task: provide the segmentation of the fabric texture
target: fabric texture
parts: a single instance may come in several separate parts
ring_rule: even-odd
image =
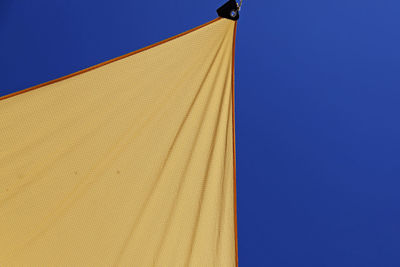
[[[233,48],[236,23],[226,19],[218,19],[195,30],[92,69],[1,100],[0,109],[0,266],[237,266],[235,207],[233,97]]]

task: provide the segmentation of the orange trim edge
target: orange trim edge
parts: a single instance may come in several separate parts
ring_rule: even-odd
[[[113,62],[127,57],[144,51],[172,40],[176,39],[187,34],[197,30],[206,26],[221,19],[222,18],[218,17],[217,18],[194,28],[174,36],[153,44],[140,49],[120,56],[109,60],[81,70],[50,81],[34,86],[12,93],[2,96],[0,96],[0,100],[2,100],[24,93],[37,89],[41,87],[61,81],[66,79],[89,71],[95,69]]]
[[[235,59],[235,46],[237,26],[237,21],[235,21],[233,38],[232,53],[232,72],[231,76],[232,96],[232,128],[233,134],[232,132],[233,158],[233,177],[234,209],[234,217],[235,223],[234,221],[235,233],[235,240],[236,260],[236,267],[238,267],[238,236],[237,213],[237,197],[236,174],[236,152],[235,129],[235,108],[234,79],[234,75],[235,67],[234,69]]]

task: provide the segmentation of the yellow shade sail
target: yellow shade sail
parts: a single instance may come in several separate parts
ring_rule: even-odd
[[[57,80],[4,97],[0,101],[0,266],[200,266],[237,266],[237,261],[233,97],[233,54],[236,22],[225,19],[217,19],[190,31],[151,46]]]

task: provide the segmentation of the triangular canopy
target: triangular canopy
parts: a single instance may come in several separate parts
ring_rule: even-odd
[[[225,19],[216,20],[162,42],[57,80],[1,98],[0,106],[0,266],[237,266],[235,207],[233,97],[233,58],[235,22]]]

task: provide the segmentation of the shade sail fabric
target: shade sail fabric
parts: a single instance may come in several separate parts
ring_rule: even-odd
[[[0,103],[0,266],[237,266],[235,207],[233,97],[233,58],[235,22],[225,19],[217,19],[193,30],[152,46],[58,80],[30,89],[26,92],[3,98]]]

